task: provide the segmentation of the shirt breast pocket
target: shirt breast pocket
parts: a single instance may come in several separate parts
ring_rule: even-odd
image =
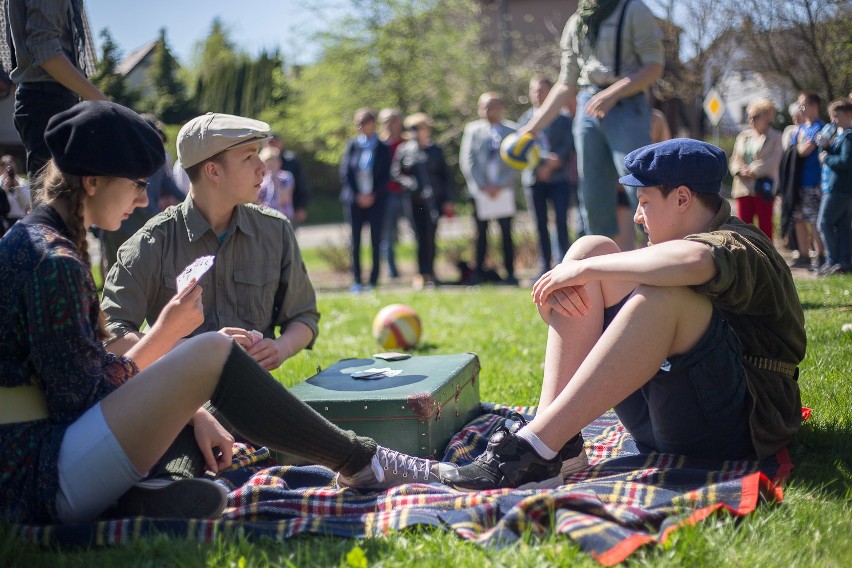
[[[163,269],[163,275],[164,283],[160,293],[163,294],[163,300],[166,304],[177,292],[177,284],[176,282],[178,273],[173,270]]]
[[[234,278],[236,298],[236,311],[239,317],[246,322],[246,326],[261,331],[269,325],[280,272],[279,267],[264,263],[256,263],[245,265],[237,265],[234,270]]]

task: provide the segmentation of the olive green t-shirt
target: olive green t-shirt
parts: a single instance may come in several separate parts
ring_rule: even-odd
[[[791,273],[786,263],[763,232],[755,226],[732,216],[729,202],[723,201],[722,207],[714,219],[708,232],[690,235],[685,239],[705,243],[710,248],[718,274],[710,281],[693,289],[706,296],[723,314],[741,342],[743,355],[769,359],[797,366],[805,356],[806,342],[803,313]],[[743,361],[753,405],[750,417],[752,439],[759,459],[768,457],[787,445],[798,430],[801,422],[801,403],[797,371],[794,377],[759,368],[748,361]]]

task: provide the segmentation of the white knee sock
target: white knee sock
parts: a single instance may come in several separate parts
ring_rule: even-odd
[[[537,454],[544,459],[551,460],[556,457],[558,452],[551,449],[533,432],[526,426],[525,426],[515,434],[529,443]]]

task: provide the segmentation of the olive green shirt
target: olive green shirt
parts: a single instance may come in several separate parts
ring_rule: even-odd
[[[153,324],[167,303],[177,292],[176,277],[187,266],[202,255],[215,255],[215,263],[199,282],[203,289],[204,322],[192,335],[231,326],[260,331],[267,337],[273,337],[274,326],[285,328],[293,322],[300,322],[311,328],[316,339],[319,317],[315,292],[304,265],[291,223],[286,217],[271,209],[250,204],[237,206],[229,226],[221,241],[195,206],[190,196],[183,203],[169,208],[151,219],[119,249],[116,263],[110,270],[105,283],[102,305],[108,320],[107,327],[117,338],[139,330],[144,320]],[[284,293],[277,320],[273,321],[274,299],[280,284]]]
[[[637,72],[646,65],[655,63],[664,64],[665,59],[662,38],[662,32],[649,8],[641,0],[622,0],[612,14],[601,23],[595,45],[591,45],[590,41],[584,36],[582,40],[578,29],[579,19],[576,13],[569,18],[563,30],[560,45],[562,52],[560,73],[558,81],[569,85],[590,86],[607,86],[623,77]],[[615,73],[616,40],[618,23],[624,5],[627,1],[621,38],[621,63],[618,77]]]
[[[796,366],[804,358],[806,347],[804,316],[790,270],[771,242],[759,228],[731,216],[730,204],[725,201],[714,219],[709,232],[687,236],[687,240],[704,243],[710,248],[717,270],[716,276],[710,281],[693,289],[706,296],[722,313],[740,340],[743,356],[766,358]],[[788,444],[801,425],[801,403],[797,369],[793,377],[760,368],[744,360],[748,387],[752,402],[750,426],[753,443],[759,459],[767,458]]]

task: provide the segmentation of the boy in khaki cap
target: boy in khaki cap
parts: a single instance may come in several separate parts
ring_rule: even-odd
[[[258,366],[271,370],[305,347],[310,347],[316,337],[318,320],[315,293],[306,272],[290,221],[274,209],[253,205],[266,168],[258,155],[262,142],[270,136],[268,123],[231,115],[209,113],[187,122],[177,136],[177,152],[191,183],[186,201],[155,216],[118,250],[118,260],[106,279],[102,306],[108,319],[107,327],[115,336],[107,349],[122,355],[142,338],[138,328],[144,320],[153,326],[165,304],[177,294],[176,277],[186,266],[202,256],[215,255],[213,267],[200,279],[204,320],[187,343],[200,341],[202,332],[219,331],[246,349],[234,349],[229,360],[230,389],[199,410],[193,420],[211,421],[210,410],[222,426],[261,445],[276,448],[339,471],[338,485],[380,489],[408,482],[436,482],[437,463],[402,454],[334,426],[297,399]],[[214,469],[199,447],[202,442],[188,425],[148,475],[153,478],[177,480],[200,477],[206,468]],[[263,339],[254,338],[252,330],[262,330]],[[281,326],[281,335],[273,336],[274,326]]]
[[[120,248],[116,265],[109,271],[104,288],[103,307],[108,319],[108,330],[115,336],[108,349],[121,355],[141,338],[140,327],[143,321],[153,324],[168,301],[177,291],[176,276],[200,256],[214,255],[214,264],[202,280],[205,321],[192,335],[218,330],[235,339],[264,369],[272,370],[306,347],[310,349],[319,330],[315,291],[306,272],[290,221],[275,210],[254,205],[266,167],[258,155],[262,142],[270,137],[268,123],[222,113],[208,113],[188,121],[177,137],[177,154],[192,183],[186,200],[153,218]],[[281,334],[276,337],[273,329],[279,325]]]

